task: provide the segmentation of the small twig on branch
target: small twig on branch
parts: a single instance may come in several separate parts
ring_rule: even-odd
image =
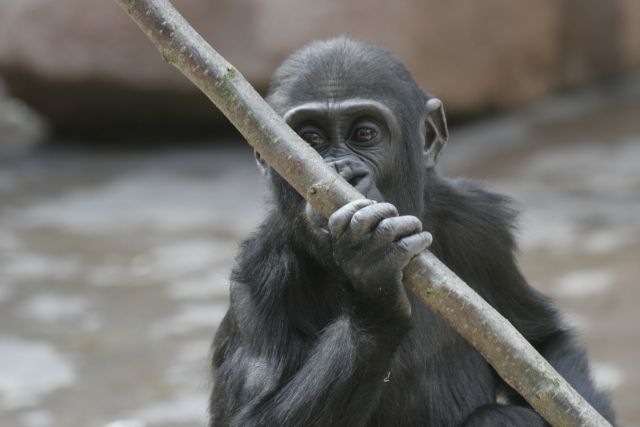
[[[321,157],[294,133],[232,65],[214,50],[184,19],[167,0],[115,0],[132,18],[157,47],[166,61],[175,66],[209,97],[267,162],[317,210],[327,217],[344,204],[364,197],[327,166]],[[428,306],[443,317],[482,354],[504,380],[519,393],[553,426],[611,426],[557,372],[526,340],[512,325],[432,254],[428,250],[411,262],[404,270],[404,283]]]

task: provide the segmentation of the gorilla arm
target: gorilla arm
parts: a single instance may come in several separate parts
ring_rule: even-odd
[[[585,350],[575,343],[572,333],[563,326],[556,310],[544,296],[540,294],[527,283],[518,270],[515,263],[502,261],[501,276],[495,277],[496,282],[507,285],[501,289],[501,295],[493,299],[498,305],[498,309],[523,335],[572,387],[606,419],[615,425],[615,417],[606,396],[595,388],[590,375],[588,360]],[[534,411],[523,398],[496,375],[501,385],[499,389],[505,396],[508,404],[491,404],[479,407],[464,424],[465,427],[494,426],[498,425],[531,426],[531,427],[548,425],[540,415]]]
[[[335,320],[321,332],[307,358],[290,378],[284,379],[287,383],[282,387],[255,389],[253,395],[246,396],[250,401],[232,419],[229,425],[238,426],[271,425],[302,426],[356,426],[365,424],[376,405],[381,392],[393,349],[388,347],[392,331],[381,330],[364,333],[349,316],[344,315]],[[276,377],[280,374],[276,360],[271,360],[261,367],[265,372],[258,373],[260,377]],[[272,382],[267,382],[263,385],[268,386]]]
[[[391,204],[360,200],[338,210],[329,220],[336,261],[341,268],[351,304],[306,344],[288,340],[300,340],[297,334],[280,333],[266,337],[269,331],[282,331],[295,322],[283,309],[283,304],[273,304],[250,296],[246,284],[236,283],[232,292],[234,311],[230,311],[221,327],[226,331],[217,335],[224,341],[215,342],[216,386],[214,396],[226,396],[214,405],[218,408],[211,425],[357,426],[366,424],[378,403],[394,352],[409,326],[410,312],[405,304],[406,298],[401,280],[401,271],[410,259],[429,245],[432,236],[422,231],[420,222],[416,217],[400,216]],[[281,284],[263,283],[267,293],[277,293],[296,285],[292,283]],[[267,309],[262,304],[275,307],[268,321],[273,327],[264,327],[265,322],[253,319]],[[306,284],[304,288],[307,298],[312,287]],[[271,260],[270,266],[287,264]],[[271,272],[268,277],[287,277]],[[294,311],[305,310],[300,307],[288,307]],[[228,407],[229,401],[233,401],[234,407]]]
[[[608,400],[605,394],[596,389],[591,378],[586,351],[575,342],[573,334],[563,324],[555,308],[548,299],[531,287],[522,276],[514,262],[503,263],[502,270],[503,277],[497,280],[509,285],[505,287],[506,294],[501,295],[498,300],[498,309],[523,335],[572,387],[608,421],[615,426],[615,417]],[[508,401],[511,405],[489,405],[479,408],[465,425],[476,426],[513,425],[540,426],[549,425],[529,405],[519,394],[499,379]]]
[[[438,232],[432,250],[510,322],[559,373],[596,409],[607,419],[614,423],[614,416],[606,397],[595,388],[590,377],[587,358],[584,350],[574,342],[572,335],[563,324],[557,311],[549,299],[529,285],[519,270],[515,258],[515,241],[512,233],[515,213],[511,208],[507,198],[481,189],[471,183],[462,181],[453,182],[432,177],[431,206],[437,219],[433,226]],[[525,400],[496,375],[510,405],[491,404],[478,408],[467,421],[466,426],[521,425],[533,426],[547,425]]]

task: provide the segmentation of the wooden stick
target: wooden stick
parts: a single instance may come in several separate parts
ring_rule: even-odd
[[[294,133],[232,65],[213,49],[184,19],[167,0],[114,0],[125,10],[157,47],[166,61],[176,67],[208,96],[267,162],[315,208],[327,217],[344,204],[363,197],[331,168],[327,167],[323,159]],[[504,380],[519,393],[553,426],[611,426],[608,422],[580,396],[511,324],[432,254],[428,250],[411,261],[404,271],[404,283],[428,306],[443,317],[482,354]]]

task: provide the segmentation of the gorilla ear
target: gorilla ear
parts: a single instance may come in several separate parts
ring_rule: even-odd
[[[443,105],[441,100],[437,98],[430,98],[426,103],[426,108],[427,114],[425,120],[425,145],[423,153],[426,167],[434,167],[439,156],[440,152],[447,142],[449,137],[446,118]]]
[[[254,151],[254,157],[257,165],[261,173],[265,176],[267,175],[269,170],[269,166],[267,164],[262,158],[260,154],[255,150]]]

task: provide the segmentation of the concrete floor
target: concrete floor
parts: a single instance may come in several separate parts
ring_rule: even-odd
[[[247,236],[264,215],[266,195],[251,154],[240,141],[203,148],[80,150],[51,144],[3,153],[0,139],[0,425],[20,427],[83,427],[204,426],[206,418],[210,341],[226,308],[228,297],[227,275],[239,242]],[[599,383],[610,389],[623,426],[640,426],[640,326],[638,277],[640,256],[640,92],[635,85],[612,92],[590,92],[545,102],[519,113],[455,129],[441,165],[446,173],[483,179],[489,187],[513,196],[522,208],[521,266],[532,283],[557,300],[568,320],[578,328],[594,362],[594,373]]]

